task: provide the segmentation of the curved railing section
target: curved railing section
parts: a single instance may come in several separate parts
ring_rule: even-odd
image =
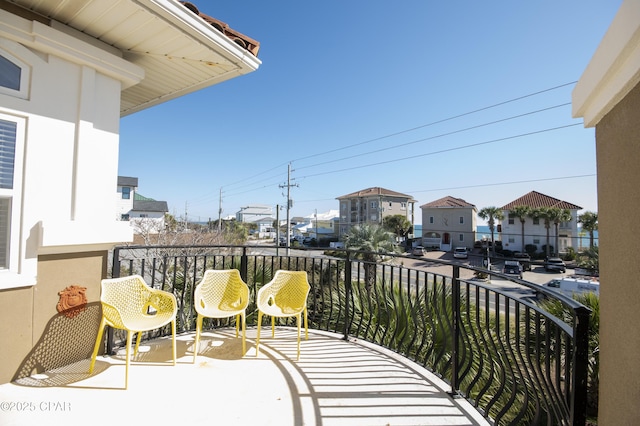
[[[364,262],[358,252],[343,250],[325,252],[314,250],[293,250],[294,255],[281,248],[257,246],[130,246],[115,248],[113,252],[112,277],[140,273],[151,286],[174,292],[179,304],[178,331],[195,331],[196,314],[192,304],[194,288],[206,269],[238,268],[251,290],[251,301],[247,311],[247,323],[255,326],[257,315],[254,296],[262,285],[268,282],[278,269],[307,271],[312,288],[308,300],[309,326],[378,344],[397,352],[434,372],[451,385],[451,393],[463,396],[495,424],[586,424],[586,418],[589,309],[569,298],[563,297],[543,287],[482,269],[444,261],[425,259],[424,266],[409,268],[403,265],[404,256],[390,254],[378,263]],[[561,319],[546,311],[540,299],[557,299],[564,307]],[[491,278],[500,279],[501,287],[488,280],[461,278],[461,269],[480,274],[489,272]],[[207,327],[229,326],[228,320],[208,320]],[[122,344],[120,336],[108,340],[109,352],[113,343]]]

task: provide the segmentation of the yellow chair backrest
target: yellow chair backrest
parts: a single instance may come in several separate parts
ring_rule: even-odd
[[[145,316],[163,317],[167,318],[165,324],[175,317],[176,303],[174,298],[170,294],[151,289],[140,275],[103,280],[101,284],[101,300],[103,308],[103,314],[114,327],[124,329],[135,329],[131,324]]]
[[[238,311],[247,307],[249,296],[249,289],[242,279],[237,269],[231,269],[229,270],[207,270],[195,291],[195,309],[200,313],[216,311],[221,313]]]
[[[278,270],[271,281],[266,285],[260,289],[258,305],[271,304],[269,298],[277,306],[281,309],[283,314],[293,314],[302,311],[306,306],[307,297],[310,290],[310,286],[307,277],[306,271],[292,271]]]

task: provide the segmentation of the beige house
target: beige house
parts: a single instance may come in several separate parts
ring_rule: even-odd
[[[449,196],[447,196],[427,203],[420,206],[422,213],[422,243],[424,247],[432,248],[436,248],[440,250],[449,251],[456,247],[465,247],[472,250],[476,238],[475,234],[477,219],[477,210],[476,206],[462,199]]]
[[[401,215],[405,217],[414,225],[414,206],[416,201],[409,195],[393,191],[379,187],[372,187],[345,195],[338,197],[339,203],[339,234],[343,235],[349,232],[349,229],[353,226],[366,223],[369,224],[382,224],[384,217],[395,215]]]
[[[637,246],[638,212],[640,208],[640,108],[640,0],[624,0],[610,27],[573,91],[573,116],[583,118],[586,127],[595,127],[597,164],[600,279],[600,363],[599,410],[598,425],[640,425],[640,411],[637,406],[640,399],[640,308],[640,265]]]
[[[568,210],[571,214],[571,221],[558,223],[558,247],[554,247],[553,253],[565,253],[568,247],[578,248],[578,212],[582,207],[535,191],[531,191],[501,207],[504,218],[500,223],[501,231],[501,238],[504,248],[515,252],[519,251],[524,252],[527,244],[535,245],[538,251],[543,251],[542,247],[546,244],[546,229],[543,219],[525,218],[524,227],[524,242],[522,239],[523,225],[520,220],[511,213],[516,206],[526,206],[532,208],[556,208]],[[555,225],[551,223],[549,243],[552,247],[555,243]]]
[[[89,357],[94,336],[86,330],[97,330],[99,319],[100,280],[107,275],[108,252],[113,246],[133,239],[133,229],[128,222],[117,220],[118,210],[114,197],[118,183],[119,122],[122,117],[192,92],[255,71],[261,63],[257,58],[258,43],[199,13],[195,7],[174,1],[135,0],[73,0],[63,1],[0,0],[0,144],[4,147],[0,155],[0,314],[0,383],[10,382],[19,369],[30,373],[58,367],[49,363],[34,348],[47,348],[57,355],[48,357],[64,365]],[[69,318],[60,312],[67,304],[60,299],[73,287],[74,303],[88,303],[81,315]],[[35,364],[24,365],[26,358]]]

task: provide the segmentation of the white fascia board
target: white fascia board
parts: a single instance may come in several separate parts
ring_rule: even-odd
[[[624,0],[624,1],[588,65],[574,89],[572,95],[572,114],[574,118],[583,117],[585,127],[593,127],[623,99],[640,81],[640,0]]]
[[[71,62],[87,66],[96,70],[121,82],[123,89],[139,83],[144,77],[144,69],[122,58],[121,51],[106,45],[102,48],[95,45],[101,42],[94,40],[92,45],[71,33],[77,32],[53,20],[51,27],[40,22],[27,20],[0,9],[0,35],[38,51],[63,58]]]
[[[237,67],[238,74],[242,75],[257,70],[261,63],[260,60],[209,24],[177,1],[173,0],[137,0],[136,3],[157,15],[161,16],[173,25],[183,31],[190,37],[199,41],[205,46],[209,47],[218,54],[223,54],[223,56]]]

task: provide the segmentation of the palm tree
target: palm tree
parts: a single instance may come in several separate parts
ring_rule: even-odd
[[[546,257],[550,257],[550,248],[549,244],[550,236],[550,228],[553,217],[555,213],[553,211],[554,208],[550,207],[542,207],[537,209],[537,213],[538,217],[544,220],[544,224],[546,231],[546,240],[545,251]]]
[[[578,216],[578,223],[582,224],[582,229],[589,232],[590,242],[589,248],[594,248],[594,231],[598,231],[598,213],[588,211],[583,214]]]
[[[525,252],[525,239],[524,230],[526,218],[529,217],[531,209],[529,206],[524,205],[520,205],[514,207],[509,213],[520,220],[521,226],[521,239],[522,243],[521,252]]]
[[[365,285],[367,289],[371,288],[375,280],[375,271],[377,260],[385,254],[395,252],[396,248],[394,241],[395,237],[393,233],[387,231],[379,225],[365,224],[361,224],[351,228],[349,232],[345,237],[345,245],[347,249],[359,251],[356,256],[362,258],[365,277]]]
[[[558,232],[559,224],[563,222],[568,222],[572,220],[572,215],[570,210],[568,209],[553,208],[552,211],[553,216],[551,218],[553,222],[555,230],[555,250],[556,254],[559,253],[559,237]]]
[[[494,232],[495,226],[495,220],[502,220],[504,217],[503,211],[499,207],[490,206],[482,209],[478,212],[478,216],[484,220],[487,220],[491,235],[492,248],[492,252],[495,256]]]

